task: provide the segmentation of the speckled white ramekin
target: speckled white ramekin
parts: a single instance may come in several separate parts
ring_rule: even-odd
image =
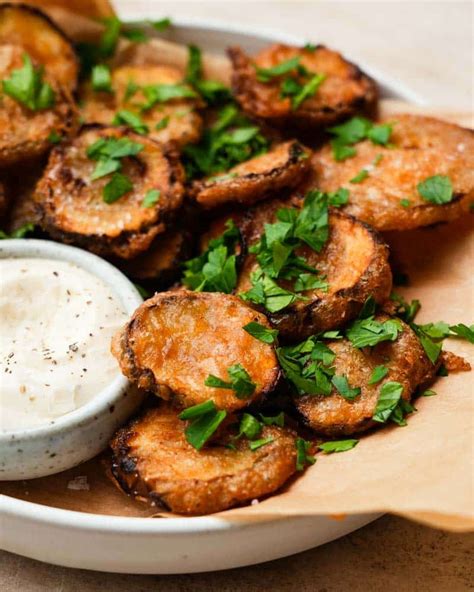
[[[88,460],[105,448],[115,429],[131,415],[142,399],[142,394],[128,383],[125,377],[118,374],[114,381],[101,391],[90,401],[78,409],[44,425],[32,428],[4,431],[0,431],[0,480],[12,480],[36,478],[65,470]],[[113,290],[126,312],[131,315],[143,300],[134,285],[119,271],[106,261],[81,249],[45,240],[26,239],[0,240],[0,258],[25,258],[52,259],[70,262],[75,264],[104,281]]]

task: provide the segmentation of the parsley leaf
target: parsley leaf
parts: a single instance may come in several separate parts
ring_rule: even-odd
[[[156,189],[152,189],[148,190],[142,202],[142,206],[148,208],[152,207],[159,201],[160,195],[160,191]]]
[[[185,270],[181,281],[189,288],[196,291],[218,292],[231,293],[237,284],[237,277],[235,249],[240,240],[240,231],[230,218],[226,223],[226,230],[220,237],[210,240],[206,251],[197,257],[189,260],[184,264]]]
[[[19,239],[23,238],[28,234],[33,232],[35,228],[35,224],[32,222],[27,222],[18,228],[14,230],[10,233],[6,233],[5,231],[0,230],[0,240],[7,239]]]
[[[269,68],[262,68],[255,65],[255,69],[257,73],[257,80],[265,83],[270,82],[273,78],[278,77],[296,70],[300,63],[300,56],[296,56]]]
[[[189,408],[183,411],[178,417],[183,420],[191,420],[190,424],[185,429],[185,435],[186,439],[195,449],[200,450],[209,439],[215,432],[227,415],[226,411],[222,410],[217,410],[213,401],[211,400]]]
[[[469,327],[464,324],[460,323],[449,327],[450,331],[457,336],[465,339],[471,343],[474,343],[474,324]]]
[[[245,331],[260,341],[267,344],[273,344],[277,341],[278,330],[268,328],[256,322],[251,322],[246,325],[243,328]]]
[[[120,20],[116,17],[102,18],[105,28],[100,40],[98,54],[105,58],[113,56],[118,43],[122,24]]]
[[[51,144],[59,144],[62,140],[62,136],[55,130],[49,133],[48,140]]]
[[[43,67],[35,69],[28,54],[24,53],[22,57],[23,61],[23,67],[12,71],[10,78],[3,80],[2,85],[4,93],[28,108],[33,111],[38,111],[47,109],[53,106],[55,102],[55,93],[49,83],[43,81]]]
[[[393,126],[390,124],[379,124],[377,125],[365,118],[357,116],[340,125],[333,127],[328,130],[335,137],[331,142],[334,157],[336,161],[342,161],[355,155],[357,150],[352,145],[365,139],[369,139],[373,144],[386,146],[389,142]],[[359,182],[368,175],[365,175],[362,179],[350,182]],[[376,164],[381,161],[378,154],[378,160]],[[354,179],[363,174],[362,171]]]
[[[195,91],[185,84],[178,83],[176,84],[159,84],[143,86],[141,89],[144,95],[146,100],[144,104],[140,105],[142,111],[146,111],[151,109],[157,104],[164,103],[175,99],[188,98],[196,98],[197,96]]]
[[[391,300],[397,303],[397,307],[396,314],[402,318],[405,322],[410,323],[414,320],[421,307],[421,304],[419,300],[415,299],[408,303],[403,297],[393,292],[390,296]]]
[[[262,430],[262,425],[255,417],[248,413],[243,413],[240,423],[239,428],[239,435],[245,435],[248,439],[253,440],[259,436]]]
[[[112,93],[113,91],[111,83],[112,83],[111,74],[110,70],[108,66],[104,64],[99,64],[92,67],[91,81],[93,90],[97,92],[103,92]]]
[[[356,387],[352,388],[349,384],[346,376],[339,375],[335,375],[332,379],[332,383],[339,393],[347,400],[351,401],[355,399],[361,392],[361,387]]]
[[[115,172],[109,182],[104,186],[103,191],[103,200],[108,204],[113,203],[119,199],[128,192],[132,190],[133,185],[129,177],[118,172]]]
[[[434,390],[428,389],[424,391],[423,391],[420,396],[429,397],[438,395],[437,394]]]
[[[322,83],[326,78],[326,74],[315,74],[301,89],[292,99],[292,109],[294,110],[298,109],[303,102],[308,98],[314,95]]]
[[[372,141],[372,143],[385,146],[389,141],[392,131],[392,125],[388,124],[382,124],[378,125],[373,125],[368,129],[367,134],[367,138]],[[382,156],[381,154],[377,156]]]
[[[262,421],[265,425],[275,425],[281,427],[283,427],[285,422],[285,415],[283,411],[281,412],[275,416],[265,416],[261,414],[260,413],[260,417]]]
[[[354,448],[358,444],[359,440],[357,439],[347,439],[345,440],[335,441],[331,441],[319,444],[318,447],[321,450],[326,454],[337,453],[347,451]]]
[[[242,365],[238,363],[229,367],[227,371],[230,378],[229,382],[223,380],[211,374],[206,379],[204,384],[209,387],[219,388],[233,390],[239,399],[245,399],[251,396],[254,392],[257,386],[251,379],[249,375]]]
[[[231,96],[230,89],[221,82],[213,80],[205,80],[203,76],[202,54],[200,49],[193,44],[188,47],[188,61],[185,80],[193,86],[193,87],[209,105],[216,105],[231,100]]]
[[[389,319],[382,322],[374,320],[373,315],[365,319],[358,319],[348,328],[346,335],[353,345],[357,348],[361,348],[369,346],[374,346],[384,341],[395,341],[399,333],[402,329],[400,322],[396,319]]]
[[[172,24],[171,18],[167,17],[156,21],[150,21],[151,26],[156,30],[159,31],[163,31],[169,28]]]
[[[149,129],[147,125],[143,121],[140,116],[136,114],[131,111],[123,109],[117,112],[112,120],[112,124],[117,126],[124,125],[130,128],[135,132],[143,135],[148,133]]]
[[[271,437],[269,437],[264,439],[256,440],[249,442],[249,447],[251,451],[255,451],[263,446],[267,445],[275,440],[275,438]]]
[[[316,461],[315,457],[309,454],[308,453],[311,447],[311,442],[306,441],[302,438],[297,438],[295,443],[296,447],[297,454],[296,463],[296,471],[303,471],[306,465],[313,465]]]
[[[159,131],[160,130],[165,129],[168,125],[170,121],[170,116],[166,116],[160,120],[155,126],[155,130]]]
[[[402,207],[406,208],[410,207],[411,203],[412,202],[408,199],[401,199],[400,202],[399,202]]]
[[[387,422],[398,405],[403,391],[403,385],[398,382],[393,381],[389,381],[384,383],[381,389],[375,410],[372,419],[377,422],[382,423]]]
[[[301,297],[288,290],[281,287],[267,275],[263,273],[261,269],[251,273],[252,288],[245,292],[238,295],[243,300],[263,305],[269,312],[277,312],[287,307]]]
[[[382,365],[379,365],[374,368],[367,384],[371,385],[375,384],[380,381],[388,374],[389,370],[386,366]]]
[[[365,169],[361,169],[358,174],[348,181],[353,184],[357,184],[362,182],[364,180],[369,176],[369,172]]]
[[[444,175],[434,175],[417,184],[417,189],[422,198],[426,201],[439,205],[448,203],[452,200],[454,195],[451,181],[449,177]]]

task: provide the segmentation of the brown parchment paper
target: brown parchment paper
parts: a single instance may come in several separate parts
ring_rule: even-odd
[[[436,527],[457,531],[474,530],[474,446],[473,371],[438,378],[433,387],[438,396],[417,399],[416,404],[418,411],[409,417],[407,427],[389,426],[363,437],[355,449],[344,453],[329,455],[318,454],[316,463],[277,494],[256,504],[224,512],[218,515],[230,520],[256,520],[293,515],[326,515],[342,520],[346,514],[369,512],[390,512]],[[400,233],[391,232],[384,237],[390,243],[394,266],[409,275],[410,285],[396,290],[408,299],[416,297],[423,302],[419,322],[443,320],[451,324],[462,322],[469,325],[474,322],[473,260],[474,248],[474,215],[467,215],[456,223]],[[61,474],[36,480],[0,483],[0,493],[37,503],[71,510],[111,515],[146,517],[156,513],[156,509],[131,500],[116,488],[107,475],[107,452],[91,461]],[[125,45],[123,51],[138,61],[159,61],[165,54],[167,63],[184,64],[185,48],[158,40],[136,51]],[[472,126],[473,114],[440,109],[413,107],[399,101],[382,101],[381,112],[386,115],[409,111],[434,115],[467,126]],[[448,339],[444,348],[463,356],[474,366],[474,346],[464,341]],[[228,80],[229,65],[223,56],[206,56],[206,64],[211,63],[211,71],[221,80]]]

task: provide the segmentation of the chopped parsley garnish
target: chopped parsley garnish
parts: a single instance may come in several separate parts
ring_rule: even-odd
[[[185,429],[185,435],[186,439],[195,449],[200,450],[209,439],[215,432],[227,415],[226,411],[222,410],[217,410],[213,401],[211,400],[184,410],[178,417],[183,420],[190,420],[190,424]]]
[[[168,17],[155,21],[150,21],[150,25],[156,30],[159,31],[163,31],[167,29],[172,25],[172,20]]]
[[[118,42],[122,25],[121,21],[116,16],[102,19],[105,28],[100,40],[98,52],[100,56],[105,58],[112,57],[115,52]]]
[[[403,297],[393,292],[390,296],[391,300],[397,303],[397,309],[396,314],[402,318],[406,323],[411,323],[414,319],[421,307],[420,301],[416,299],[412,300],[411,302],[407,302]]]
[[[143,43],[147,41],[148,37],[147,33],[143,30],[138,28],[129,28],[121,30],[121,36],[135,43]]]
[[[448,203],[452,200],[454,195],[451,181],[449,177],[445,175],[436,175],[426,179],[418,184],[417,187],[418,192],[424,200],[435,204],[440,205]]]
[[[13,70],[10,77],[2,81],[3,92],[32,111],[39,111],[47,109],[53,106],[55,102],[55,94],[51,85],[43,80],[43,67],[35,69],[28,54],[24,53],[22,57],[23,61],[23,67]]]
[[[277,356],[285,376],[299,395],[329,395],[332,390],[332,379],[334,374],[334,370],[331,366],[336,356],[323,342],[318,341],[316,337],[312,336],[306,340],[296,345],[277,348]]]
[[[454,334],[454,335],[465,339],[470,342],[474,344],[474,325],[468,326],[462,323],[458,323],[460,324],[450,326],[450,335]]]
[[[268,328],[256,322],[251,322],[246,325],[243,328],[245,331],[260,341],[267,344],[273,344],[277,341],[278,330]]]
[[[404,199],[406,198],[402,199],[401,198],[400,202],[399,202],[402,207],[406,208],[410,207],[411,203],[412,202],[408,199]]]
[[[97,92],[103,92],[112,93],[113,91],[111,83],[112,83],[111,74],[110,70],[108,66],[104,64],[98,64],[93,67],[91,77],[91,81],[93,90]]]
[[[27,234],[32,233],[35,229],[35,224],[32,222],[27,222],[15,230],[10,233],[6,233],[5,231],[0,230],[0,239],[17,239],[24,238]]]
[[[255,451],[263,446],[267,445],[275,440],[276,439],[272,437],[268,437],[263,439],[251,441],[249,444],[249,447],[251,451]]]
[[[389,319],[385,321],[376,321],[372,315],[364,319],[359,319],[353,322],[346,332],[346,336],[356,348],[362,348],[370,346],[374,346],[385,341],[395,341],[399,333],[402,329],[400,321],[396,319]]]
[[[253,440],[259,436],[262,430],[262,425],[255,417],[248,413],[243,413],[240,423],[239,428],[239,436],[243,435],[249,439],[249,440]]]
[[[132,129],[136,133],[144,135],[148,133],[149,129],[147,125],[143,121],[140,116],[136,114],[131,111],[123,109],[117,112],[114,117],[112,121],[112,125],[120,126],[124,125]]]
[[[389,370],[386,366],[382,365],[377,365],[373,370],[368,382],[369,386],[377,383],[381,381],[388,374]]]
[[[389,419],[400,426],[406,425],[404,415],[411,413],[415,410],[408,402],[401,398],[403,391],[403,385],[398,382],[392,381],[387,381],[381,388],[375,411],[372,418],[375,422],[386,423]]]
[[[152,207],[159,201],[160,195],[160,191],[156,189],[150,189],[146,193],[142,203],[142,206],[148,208]]]
[[[231,381],[226,381],[211,374],[205,380],[204,384],[209,387],[233,390],[238,399],[246,399],[254,393],[257,385],[251,380],[250,376],[241,364],[239,363],[230,366],[227,370],[230,380]]]
[[[275,416],[265,416],[261,414],[260,415],[261,420],[263,424],[268,425],[273,425],[281,427],[283,427],[285,422],[285,415],[283,411],[280,412],[280,413]]]
[[[124,103],[128,101],[140,90],[140,86],[133,81],[134,80],[129,80],[125,89],[124,98],[123,97]]]
[[[333,149],[333,155],[336,161],[342,161],[357,154],[354,144],[368,138],[373,144],[386,146],[389,142],[393,126],[390,124],[376,124],[365,118],[357,116],[340,125],[333,127],[328,130],[335,138],[330,142]]]
[[[61,142],[62,140],[62,136],[55,130],[54,130],[49,134],[48,139],[48,141],[52,144],[57,144]]]
[[[318,447],[321,450],[326,454],[337,453],[347,451],[352,449],[358,444],[359,440],[357,439],[344,439],[346,440],[335,441],[331,441],[319,444]]]
[[[303,47],[304,50],[308,51],[313,52],[317,49],[317,45],[310,42],[307,42]]]
[[[226,230],[220,237],[210,240],[207,249],[199,256],[187,261],[184,265],[185,269],[182,279],[183,284],[189,288],[196,291],[218,292],[231,293],[237,284],[236,256],[235,251],[237,245],[240,241],[240,231],[230,218],[226,223]]]
[[[423,391],[420,396],[429,397],[438,395],[437,394],[434,390],[428,389],[424,391]]]
[[[159,131],[160,130],[165,129],[169,124],[170,120],[170,116],[166,116],[160,120],[155,126],[155,130]]]
[[[335,375],[332,379],[332,383],[341,396],[343,396],[346,400],[353,401],[361,392],[361,387],[351,387],[348,382],[347,377],[342,375]]]
[[[103,191],[103,200],[108,204],[113,203],[119,199],[128,192],[132,190],[133,185],[130,179],[125,175],[119,172],[114,172],[109,182],[104,186]]]
[[[112,174],[110,181],[103,187],[103,200],[109,204],[114,202],[127,193],[133,188],[131,180],[125,175],[120,172],[122,164],[121,159],[128,156],[135,156],[143,149],[143,145],[132,141],[127,138],[110,138],[101,138],[88,147],[86,153],[89,159],[97,161],[97,164],[91,176],[91,180],[93,181],[108,175]]]
[[[280,93],[281,98],[291,97],[292,110],[297,110],[304,101],[315,94],[319,87],[326,78],[326,74],[310,73],[300,62],[300,56],[296,56],[269,68],[262,68],[254,65],[257,75],[257,81],[264,83],[270,83],[273,79],[288,75],[281,80]]]
[[[238,164],[268,151],[269,141],[261,134],[260,129],[240,113],[236,105],[230,103],[220,110],[217,120],[212,126],[205,130],[199,143],[187,145],[184,149],[184,162],[188,180],[198,177],[214,175],[223,171],[227,171]]]
[[[312,444],[302,438],[297,438],[295,443],[297,456],[296,459],[296,471],[303,471],[306,465],[313,465],[316,461],[315,457],[309,454]]]
[[[249,248],[249,252],[255,254],[258,266],[251,276],[252,289],[240,294],[242,299],[264,306],[269,312],[278,312],[304,297],[298,294],[307,290],[320,289],[327,292],[328,285],[324,278],[318,276],[317,270],[308,264],[304,257],[296,255],[295,251],[305,244],[317,252],[321,251],[329,236],[328,209],[329,205],[344,203],[347,196],[346,191],[340,190],[333,194],[327,194],[317,191],[310,191],[307,195],[302,208],[282,208],[276,212],[277,221],[272,224],[265,224],[264,231],[259,240]],[[279,286],[276,280],[294,280],[293,290]]]
[[[369,172],[365,169],[361,169],[349,182],[353,184],[357,184],[362,182],[364,180],[369,176]]]
[[[195,45],[188,46],[188,61],[185,80],[198,92],[208,105],[214,106],[231,100],[231,96],[230,89],[222,83],[218,81],[204,79],[203,72],[202,57],[201,50]]]
[[[145,103],[139,106],[143,112],[152,109],[155,105],[167,102],[174,99],[191,98],[196,98],[197,96],[196,92],[187,85],[182,83],[175,84],[159,84],[143,86],[141,89],[145,97]]]

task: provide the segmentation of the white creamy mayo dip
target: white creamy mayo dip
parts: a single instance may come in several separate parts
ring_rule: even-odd
[[[102,280],[70,262],[34,258],[0,259],[0,430],[9,431],[47,424],[87,403],[120,374],[118,364],[110,352],[111,337],[125,321],[127,316],[116,296]]]

